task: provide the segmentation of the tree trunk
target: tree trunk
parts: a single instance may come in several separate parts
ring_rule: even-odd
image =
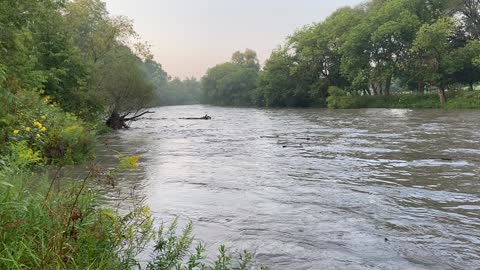
[[[378,92],[376,87],[374,83],[373,84],[372,82],[371,87],[373,91],[373,95],[375,96],[378,95]]]
[[[425,83],[423,81],[419,81],[418,84],[418,91],[420,94],[424,94],[425,92]]]
[[[447,101],[447,97],[446,96],[445,89],[442,85],[442,87],[438,87],[437,90],[439,96],[440,102],[443,106]]]
[[[390,94],[391,85],[392,77],[390,76],[388,76],[385,83],[385,90],[384,92],[385,96],[389,96]]]
[[[120,115],[117,111],[113,111],[108,119],[107,118],[106,125],[114,130],[127,129],[129,128],[129,124],[126,122],[130,123],[131,121],[135,121],[142,116],[146,114],[152,113],[154,112],[146,111],[140,114],[136,114],[132,117],[127,118],[127,116],[131,113],[127,113],[124,115]]]
[[[108,119],[107,118],[106,125],[114,130],[118,130],[124,128],[128,128],[123,117],[116,111],[113,111]]]
[[[469,86],[470,91],[474,91],[473,82],[471,82],[470,81]]]

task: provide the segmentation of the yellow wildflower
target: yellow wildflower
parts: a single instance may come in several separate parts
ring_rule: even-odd
[[[15,135],[19,134],[20,132],[20,130],[14,130],[13,133]]]
[[[46,115],[41,115],[41,119],[45,120],[47,118]]]
[[[34,121],[34,125],[40,129],[44,126],[40,123],[41,122],[36,121]]]
[[[41,135],[37,133],[36,136],[38,138],[42,137],[41,136]]]
[[[32,129],[29,127],[27,127],[24,129],[28,132]]]
[[[42,132],[46,132],[46,128],[44,127],[42,127],[41,130]]]

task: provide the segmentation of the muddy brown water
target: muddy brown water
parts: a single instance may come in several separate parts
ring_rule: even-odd
[[[143,196],[158,220],[170,221],[177,214],[182,222],[193,220],[196,238],[206,243],[210,253],[223,243],[235,250],[248,249],[254,253],[256,261],[273,269],[480,269],[480,111],[406,110],[369,109],[365,110],[279,109],[224,108],[195,105],[157,108],[155,114],[133,124],[132,129],[108,135],[99,141],[98,157],[107,164],[116,154],[111,150],[142,155],[140,170],[121,175],[116,187],[103,187],[102,192],[105,204],[118,204],[127,210],[126,198],[133,194]],[[204,116],[207,112],[213,120],[183,120],[178,118]]]

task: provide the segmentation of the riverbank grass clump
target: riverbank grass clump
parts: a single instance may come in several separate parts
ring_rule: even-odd
[[[385,108],[408,109],[438,109],[442,108],[449,109],[480,109],[480,91],[460,90],[446,92],[447,102],[443,105],[438,102],[438,95],[434,93],[427,93],[421,94],[404,92],[406,93],[393,94],[388,96],[376,96],[360,95],[355,92],[347,92],[337,87],[329,87],[329,97],[327,98],[328,108],[335,109],[347,109],[370,108]]]
[[[36,158],[30,155],[23,155],[10,166],[5,161],[1,161],[0,181],[0,269],[147,269],[151,270],[172,269],[250,269],[252,256],[245,251],[236,260],[228,253],[225,247],[221,246],[217,259],[211,263],[206,262],[205,245],[199,244],[193,249],[193,226],[190,222],[179,234],[177,219],[169,225],[156,228],[149,207],[137,204],[132,211],[125,215],[120,215],[113,210],[101,208],[98,204],[96,193],[89,188],[88,177],[67,185],[57,186],[58,174],[41,171],[24,170],[27,166],[31,166]],[[150,261],[142,262],[138,260],[138,255],[147,251],[153,242],[155,242]],[[124,162],[124,166],[132,168],[135,157]]]

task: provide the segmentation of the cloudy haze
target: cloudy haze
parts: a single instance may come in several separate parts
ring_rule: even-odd
[[[135,29],[143,39],[153,45],[152,49],[156,59],[170,75],[180,77],[193,76],[200,78],[209,67],[228,60],[234,51],[249,48],[256,50],[262,63],[278,45],[282,44],[286,37],[305,24],[321,21],[339,7],[359,4],[362,0],[261,0],[121,0],[105,0],[109,11],[114,15],[125,15],[134,20]]]

